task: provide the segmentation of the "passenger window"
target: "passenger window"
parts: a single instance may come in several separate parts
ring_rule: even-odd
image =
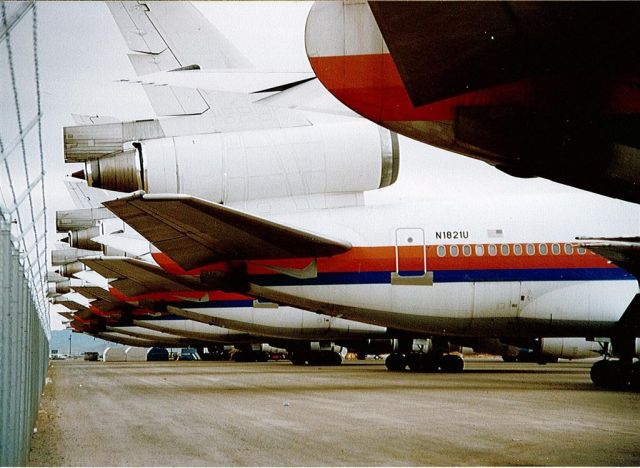
[[[533,244],[527,244],[526,247],[526,251],[527,255],[531,256],[535,254],[535,248]]]
[[[519,256],[522,255],[522,246],[519,244],[515,244],[513,247],[513,251],[515,255]]]
[[[561,245],[553,243],[551,249],[553,255],[559,255],[560,253],[560,246]]]
[[[488,247],[488,252],[490,256],[496,256],[497,254],[497,249],[496,245],[492,244],[491,243]]]
[[[475,248],[475,255],[478,256],[483,256],[484,254],[484,246],[482,245],[476,245]]]
[[[538,248],[541,255],[547,255],[548,251],[548,248],[546,244],[539,244]]]
[[[573,253],[573,246],[570,244],[564,244],[564,251],[566,255],[572,255]]]
[[[446,254],[446,250],[445,246],[441,245],[438,245],[437,248],[437,255],[440,257],[444,257]]]
[[[586,249],[581,247],[578,247],[577,249],[577,253],[580,255],[584,255],[586,253]]]
[[[462,250],[464,256],[470,256],[472,251],[470,245],[463,245]]]
[[[450,255],[453,257],[457,257],[459,253],[459,250],[457,245],[451,245],[450,248]]]
[[[510,248],[508,244],[502,244],[500,247],[501,255],[506,256],[508,256],[510,253]]]

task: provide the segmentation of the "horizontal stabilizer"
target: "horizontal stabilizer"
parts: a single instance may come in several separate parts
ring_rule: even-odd
[[[577,238],[581,242],[580,246],[587,248],[595,253],[604,257],[635,276],[636,278],[640,278],[640,237],[619,237],[617,238]]]
[[[331,256],[348,251],[351,247],[350,243],[321,236],[317,234],[290,227],[197,198],[181,195],[146,195],[137,193],[132,196],[104,203],[104,205],[184,269],[188,270],[208,264],[226,260],[241,260]]]
[[[117,289],[128,297],[133,297],[149,293],[158,292],[195,291],[207,289],[199,281],[184,277],[180,277],[166,273],[161,267],[145,262],[129,258],[109,257],[97,259],[81,260],[85,265],[107,279],[114,279],[109,284]]]

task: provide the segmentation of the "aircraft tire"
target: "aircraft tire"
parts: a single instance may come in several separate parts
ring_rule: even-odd
[[[389,371],[393,371],[396,372],[405,370],[407,365],[407,361],[404,355],[400,353],[390,353],[385,360],[385,365]]]
[[[414,372],[437,372],[439,369],[439,362],[440,358],[427,354],[415,353],[411,353],[407,358],[407,363],[410,370]]]
[[[638,361],[632,364],[630,376],[630,389],[637,392],[640,391],[640,361]]]
[[[618,390],[626,388],[628,385],[630,380],[631,372],[630,366],[624,362],[617,360],[602,360],[595,363],[592,367],[590,373],[591,378],[594,384],[602,388]]]
[[[306,364],[306,362],[303,356],[301,356],[296,353],[291,353],[290,356],[290,360],[292,364],[297,366],[301,366]]]
[[[461,373],[464,368],[464,359],[460,356],[453,354],[444,355],[441,359],[440,365],[442,372],[447,373]]]

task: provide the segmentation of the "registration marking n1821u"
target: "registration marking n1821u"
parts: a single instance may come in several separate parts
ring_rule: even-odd
[[[469,239],[469,232],[460,230],[461,231],[435,231],[435,239]]]

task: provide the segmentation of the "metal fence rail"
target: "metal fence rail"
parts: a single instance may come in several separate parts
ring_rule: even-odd
[[[0,218],[0,309],[0,401],[0,465],[26,465],[30,439],[37,415],[39,398],[46,375],[49,351],[47,333],[41,321],[26,278],[24,268],[20,261],[20,254],[15,248],[11,239],[9,226]]]
[[[43,155],[37,25],[37,5],[33,2],[0,2],[0,465],[26,465],[32,431],[37,414],[39,399],[45,380],[48,361],[50,329],[49,306],[46,296],[46,208],[44,186],[44,159]]]

